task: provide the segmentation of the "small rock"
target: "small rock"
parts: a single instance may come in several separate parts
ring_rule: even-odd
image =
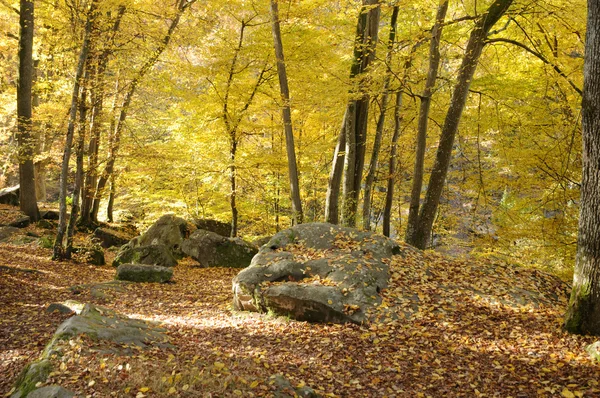
[[[75,393],[64,388],[56,385],[51,385],[53,386],[48,386],[42,387],[33,391],[27,395],[27,398],[71,398],[75,396]]]
[[[29,216],[21,216],[9,224],[9,226],[15,227],[18,228],[25,228],[30,225],[30,223],[31,221]]]
[[[171,280],[173,276],[173,270],[170,268],[154,265],[140,264],[122,264],[117,269],[116,279],[119,280],[135,282],[144,282],[165,283]]]
[[[20,185],[15,186],[6,188],[0,190],[0,204],[4,204],[8,205],[17,206],[19,205],[19,195]]]
[[[41,219],[50,220],[59,220],[59,212],[54,210],[45,210],[47,211],[42,211],[40,214]]]
[[[121,246],[127,243],[133,237],[121,231],[118,231],[107,228],[99,227],[94,231],[93,236],[99,240],[100,240],[102,247],[107,248],[114,246]]]
[[[158,265],[166,267],[173,267],[177,265],[177,261],[168,248],[164,245],[154,245],[134,247],[133,248],[128,245],[124,245],[118,253],[112,264],[113,266],[117,267],[122,264],[130,263],[154,265]]]
[[[70,314],[74,313],[74,311],[66,305],[58,303],[52,303],[46,308],[46,312],[50,313],[57,312],[61,313],[62,314]]]
[[[54,229],[55,227],[55,225],[50,221],[46,219],[40,219],[37,223],[38,227],[45,229]]]
[[[5,242],[9,240],[12,236],[19,232],[19,228],[8,226],[10,227],[0,227],[0,242]]]

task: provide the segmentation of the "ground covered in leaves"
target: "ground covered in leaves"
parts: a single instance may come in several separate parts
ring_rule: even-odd
[[[0,395],[7,394],[24,365],[38,357],[59,324],[70,315],[48,314],[45,310],[49,304],[69,300],[94,303],[132,317],[164,323],[174,348],[132,349],[125,354],[103,342],[81,337],[68,341],[65,356],[54,359],[54,370],[47,384],[59,384],[85,397],[189,397],[272,396],[274,388],[269,377],[281,373],[295,386],[308,385],[324,396],[357,397],[473,397],[600,396],[600,367],[589,360],[585,347],[593,338],[568,335],[560,330],[568,287],[559,280],[542,273],[500,264],[451,260],[435,254],[408,250],[392,260],[392,279],[381,306],[372,316],[376,321],[368,325],[318,325],[260,314],[232,312],[231,280],[239,270],[194,267],[191,261],[182,261],[175,269],[174,284],[129,284],[94,295],[85,285],[114,279],[112,266],[96,267],[73,262],[50,262],[50,251],[33,243],[21,246],[0,244]],[[70,289],[76,283],[84,287]]]

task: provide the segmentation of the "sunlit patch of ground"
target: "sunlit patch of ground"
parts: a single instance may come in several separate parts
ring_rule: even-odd
[[[266,315],[231,312],[231,280],[239,270],[197,268],[188,260],[175,267],[174,284],[130,284],[121,292],[109,290],[105,298],[93,297],[86,289],[76,296],[67,288],[72,285],[113,280],[113,267],[92,267],[71,262],[53,263],[48,250],[0,245],[1,264],[9,267],[0,269],[0,393],[8,393],[20,369],[39,354],[64,316],[46,314],[44,310],[49,303],[71,299],[99,304],[136,318],[162,322],[174,344],[174,349],[133,350],[131,355],[121,356],[110,352],[110,345],[83,337],[64,343],[68,347],[64,356],[55,360],[55,372],[50,379],[85,396],[110,397],[137,397],[272,396],[269,376],[282,372],[295,386],[307,384],[326,396],[361,397],[485,397],[585,396],[599,396],[600,367],[589,360],[583,348],[594,339],[567,335],[559,329],[566,302],[559,283],[544,275],[496,265],[467,263],[446,259],[432,254],[397,257],[393,263],[392,285],[385,292],[379,323],[367,326],[310,324]],[[510,295],[514,286],[545,292],[536,305],[513,303],[520,299]],[[42,271],[34,274],[9,268],[23,267]]]

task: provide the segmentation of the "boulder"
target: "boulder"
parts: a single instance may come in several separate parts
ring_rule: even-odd
[[[98,245],[93,245],[89,246],[81,247],[76,248],[76,252],[81,256],[81,260],[88,264],[101,266],[106,264],[104,253],[104,250]]]
[[[166,283],[172,279],[173,273],[172,268],[164,267],[156,265],[138,264],[122,264],[117,269],[116,279],[121,281],[140,282]]]
[[[94,230],[93,236],[101,242],[101,247],[108,248],[114,246],[121,246],[127,244],[132,237],[134,237],[122,231],[119,231],[107,228],[99,227]]]
[[[182,251],[196,260],[204,267],[217,267],[244,268],[248,266],[257,252],[256,247],[246,242],[239,238],[228,238],[206,230],[196,230],[190,237],[183,242],[182,247]]]
[[[173,267],[177,265],[177,261],[166,245],[154,245],[134,247],[133,248],[125,244],[117,254],[112,264],[113,266],[117,267],[122,264],[129,263],[156,265],[167,267]]]
[[[0,204],[4,204],[8,205],[17,206],[19,205],[20,185],[15,186],[6,188],[0,190]]]
[[[174,256],[178,257],[182,256],[181,246],[184,240],[189,237],[196,228],[185,220],[172,214],[167,214],[159,218],[145,233],[138,237],[133,239],[129,243],[130,247],[157,245],[165,245],[171,251]]]
[[[9,241],[12,237],[14,235],[18,233],[19,229],[15,227],[7,226],[3,226],[5,227],[0,227],[0,242],[5,242]]]
[[[231,223],[227,223],[220,221],[212,219],[196,219],[193,221],[196,227],[196,228],[216,233],[222,236],[228,237],[231,236],[232,226],[231,228]]]
[[[379,292],[387,287],[390,274],[388,262],[394,254],[400,254],[400,246],[389,238],[370,232],[365,232],[324,223],[299,225],[276,234],[266,245],[262,246],[249,267],[241,271],[233,280],[234,309],[272,313],[303,321],[344,323],[349,322],[360,323],[368,320],[369,312],[381,303]]]
[[[69,306],[76,309],[77,315],[73,316],[66,320],[60,325],[39,359],[27,365],[18,378],[11,398],[44,397],[66,398],[71,396],[68,391],[56,386],[36,387],[45,382],[53,371],[51,359],[53,355],[61,356],[68,350],[73,349],[67,341],[78,335],[86,335],[94,340],[100,340],[111,343],[107,352],[119,355],[132,355],[134,351],[130,348],[134,346],[138,350],[152,347],[167,348],[175,348],[170,344],[166,330],[153,323],[131,318],[121,315],[110,309],[94,305],[69,302]],[[98,349],[82,351],[95,355]]]

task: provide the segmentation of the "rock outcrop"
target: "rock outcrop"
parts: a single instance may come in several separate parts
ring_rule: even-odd
[[[231,228],[231,223],[227,223],[220,221],[212,219],[195,219],[193,222],[196,228],[216,233],[222,236],[229,237],[231,234],[232,226]]]
[[[400,248],[393,240],[373,233],[322,223],[300,225],[278,233],[254,257],[250,266],[239,273],[233,280],[234,308],[240,310],[267,312],[289,316],[294,319],[306,321],[342,323],[347,322],[359,323],[367,320],[367,312],[381,302],[379,292],[387,287],[390,275],[389,261],[394,254],[400,254]]]
[[[112,264],[113,266],[117,267],[122,264],[131,263],[153,265],[157,265],[165,267],[173,267],[177,265],[177,261],[169,249],[164,245],[154,245],[134,247],[133,248],[125,244],[117,254]]]
[[[194,225],[181,218],[171,214],[161,216],[145,233],[140,236],[133,239],[127,244],[132,248],[143,246],[158,245],[163,245],[167,247],[175,257],[182,257],[181,246],[184,240],[189,237],[196,228]]]

